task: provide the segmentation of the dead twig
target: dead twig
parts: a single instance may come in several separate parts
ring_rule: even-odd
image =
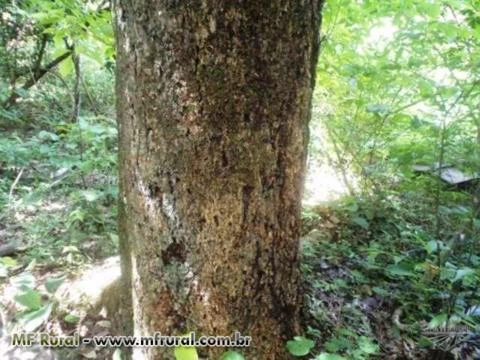
[[[25,167],[22,167],[20,171],[12,184],[10,188],[9,195],[9,202],[10,204],[13,194],[13,192],[21,177],[24,171]]]

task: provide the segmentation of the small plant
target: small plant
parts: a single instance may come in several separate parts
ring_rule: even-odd
[[[28,332],[32,332],[36,330],[45,323],[47,322],[55,305],[55,301],[53,296],[65,279],[62,277],[55,277],[47,278],[44,283],[44,290],[39,290],[35,286],[35,278],[30,273],[25,273],[13,279],[17,291],[13,298],[19,308],[16,316],[21,330]]]
[[[289,340],[286,345],[287,349],[292,356],[300,357],[304,356],[310,353],[310,351],[314,348],[315,344],[315,342],[305,337],[301,336],[296,336],[293,340]]]
[[[245,360],[245,358],[242,354],[237,351],[232,350],[228,350],[221,355],[220,360]]]

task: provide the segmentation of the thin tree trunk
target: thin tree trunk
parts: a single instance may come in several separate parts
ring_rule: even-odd
[[[83,77],[80,77],[80,80],[84,90],[85,94],[86,95],[91,107],[91,109],[96,117],[97,116],[99,115],[99,111],[96,103],[91,94]]]
[[[300,230],[300,210],[308,136],[308,125],[318,49],[321,0],[247,1],[146,1],[118,0],[115,6],[117,29],[117,82],[120,160],[120,231],[126,314],[130,303],[134,321],[124,326],[138,336],[151,335],[157,331],[170,336],[195,331],[200,335],[229,335],[237,330],[252,337],[252,347],[242,350],[249,359],[286,359],[285,341],[300,332],[299,317],[302,295],[299,285],[298,242]],[[173,349],[155,348],[135,348],[135,359],[171,359]],[[198,349],[206,358],[213,359],[223,350],[212,348]]]
[[[72,54],[72,61],[74,65],[74,69],[75,79],[73,91],[73,100],[72,109],[71,122],[74,123],[78,121],[80,112],[81,100],[81,94],[80,90],[81,80],[81,71],[80,56],[74,51]]]
[[[81,98],[81,93],[80,89],[81,81],[81,64],[80,57],[75,51],[72,45],[72,60],[74,67],[75,81],[73,91],[73,97],[72,111],[71,122],[77,124],[79,131],[79,153],[80,161],[83,162],[85,149],[84,148],[83,132],[82,127],[80,122]],[[81,175],[81,179],[83,188],[87,188],[85,177],[84,173],[82,171]]]

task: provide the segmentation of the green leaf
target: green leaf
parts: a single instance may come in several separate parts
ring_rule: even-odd
[[[453,280],[453,282],[455,282],[464,278],[467,276],[475,273],[475,270],[467,267],[465,267],[457,270],[455,276]]]
[[[418,346],[425,348],[429,347],[433,345],[432,341],[426,337],[422,337],[417,341]]]
[[[344,357],[339,355],[327,353],[322,353],[316,357],[315,360],[346,360],[348,359]]]
[[[427,15],[431,18],[437,18],[440,16],[441,12],[441,4],[435,3],[422,2],[421,1],[418,7],[419,12]]]
[[[17,261],[14,259],[10,257],[3,257],[1,258],[0,259],[0,263],[7,267],[15,267],[17,265]]]
[[[337,352],[344,349],[349,347],[351,345],[350,344],[346,342],[344,338],[338,338],[334,337],[328,341],[323,344],[325,349],[326,350],[330,352]]]
[[[439,247],[441,251],[442,250],[450,250],[450,249],[443,241],[435,240],[430,240],[425,246],[425,250],[427,250],[427,253],[431,254],[437,252]]]
[[[223,353],[220,359],[221,360],[245,360],[244,356],[238,352],[236,351],[230,350],[224,353]]]
[[[373,292],[381,296],[386,297],[390,295],[390,292],[383,288],[376,286],[377,287],[372,287]]]
[[[447,322],[448,316],[447,314],[440,314],[436,316],[429,322],[428,328],[436,328],[442,326]]]
[[[8,269],[13,267],[17,266],[17,261],[14,259],[10,257],[4,257],[0,258],[0,277],[8,277]]]
[[[64,318],[64,319],[67,323],[74,324],[78,323],[78,322],[80,319],[81,318],[73,314],[67,314]]]
[[[49,293],[54,294],[64,281],[65,279],[64,277],[60,277],[58,278],[48,278],[45,283],[45,287]]]
[[[314,341],[309,339],[302,336],[297,336],[292,340],[288,341],[286,346],[288,350],[292,355],[297,356],[304,356],[308,354],[313,347],[314,347],[315,343]]]
[[[442,267],[440,273],[440,279],[443,280],[449,280],[452,282],[454,281],[452,280],[456,277],[457,271],[455,268],[452,268]]]
[[[416,275],[412,272],[410,267],[403,263],[398,263],[400,264],[396,264],[387,266],[386,271],[388,274],[398,276],[403,276],[410,277],[408,276],[412,276]]]
[[[72,59],[71,61],[71,56],[60,63],[58,67],[60,75],[63,77],[65,77],[73,73],[74,65]]]
[[[359,207],[357,203],[354,199],[350,198],[349,197],[346,201],[345,205],[345,209],[348,211],[353,213],[358,211],[359,209]]]
[[[62,252],[62,254],[75,253],[81,252],[80,251],[76,246],[70,245],[68,246],[63,247]]]
[[[52,303],[50,303],[35,311],[27,313],[19,320],[21,324],[24,331],[28,332],[32,332],[40,326],[46,321],[47,321],[49,317],[52,310]]]
[[[85,190],[81,192],[83,197],[89,202],[91,202],[95,201],[100,197],[100,193],[96,191],[92,190]]]
[[[373,354],[378,352],[378,345],[374,343],[371,339],[365,336],[362,336],[358,339],[358,343],[360,348],[364,353],[369,354]]]
[[[198,360],[198,355],[197,351],[195,347],[191,347],[179,346],[181,347],[176,347],[174,350],[174,355],[176,360]]]
[[[368,229],[369,225],[368,221],[365,218],[357,216],[352,219],[353,222],[358,225],[365,229]]]
[[[31,289],[27,289],[27,290],[21,293],[14,296],[14,300],[18,303],[26,307],[30,310],[35,310],[40,308],[42,302],[41,301],[41,296],[39,292],[35,290]]]
[[[431,254],[438,251],[438,247],[442,248],[442,246],[441,242],[434,240],[430,240],[425,246],[425,248],[428,254]]]
[[[476,229],[480,229],[480,219],[474,219],[474,225]]]
[[[35,285],[35,280],[34,276],[28,273],[24,273],[12,279],[11,282],[18,288],[26,290],[34,287]]]

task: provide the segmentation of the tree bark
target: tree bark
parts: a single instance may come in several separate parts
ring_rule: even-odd
[[[152,335],[156,330],[166,335],[177,335],[192,331],[200,335],[230,335],[237,330],[252,337],[252,347],[240,350],[250,359],[287,359],[285,341],[300,332],[299,315],[302,299],[299,278],[298,248],[301,202],[308,137],[308,125],[319,43],[321,0],[241,1],[178,1],[118,0],[115,5],[117,44],[117,105],[120,157],[120,230],[125,306],[131,308],[134,320],[123,329],[139,336]],[[135,348],[134,359],[173,359],[172,349],[154,348]],[[201,348],[199,354],[213,360],[223,350],[212,348]]]

